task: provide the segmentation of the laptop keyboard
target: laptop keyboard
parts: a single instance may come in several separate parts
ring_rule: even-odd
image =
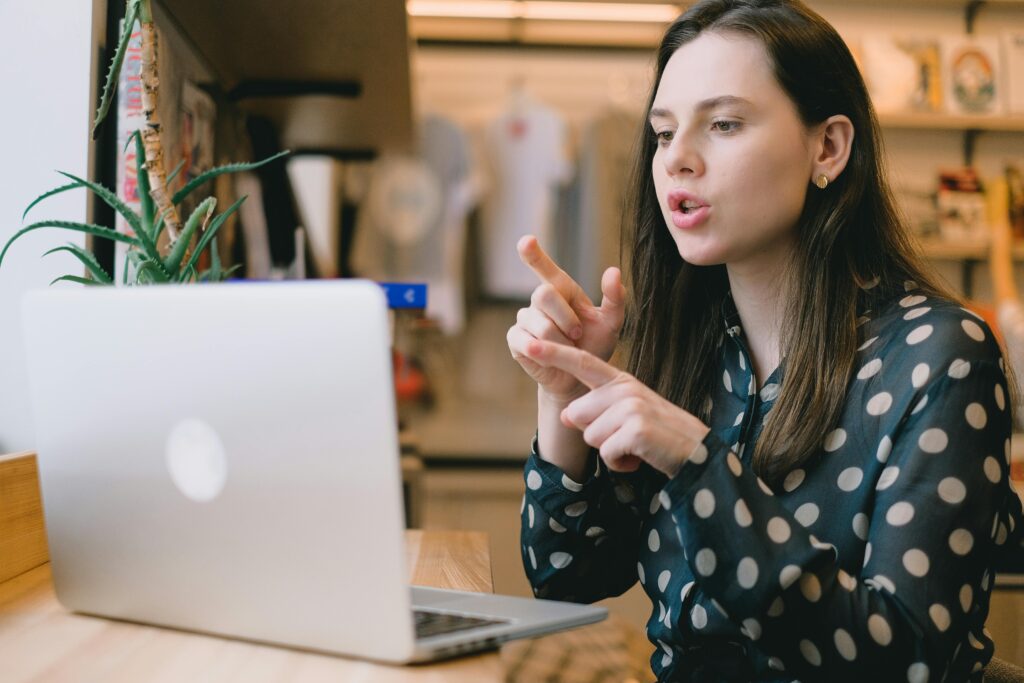
[[[418,610],[414,610],[416,637],[422,638],[460,631],[478,627],[506,623],[506,620],[494,620],[460,615]]]

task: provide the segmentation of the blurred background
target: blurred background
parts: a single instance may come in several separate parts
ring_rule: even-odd
[[[221,207],[246,194],[250,198],[221,234],[220,257],[247,279],[367,277],[383,282],[428,284],[428,305],[396,314],[394,352],[411,526],[489,531],[496,591],[529,595],[520,563],[518,536],[521,471],[535,426],[535,388],[508,355],[504,334],[537,282],[513,249],[522,234],[535,234],[556,260],[596,298],[603,269],[618,262],[623,191],[651,83],[653,51],[665,27],[687,3],[490,0],[272,0],[153,0],[160,34],[161,114],[167,131],[168,169],[182,163],[178,186],[213,166],[292,150],[287,163],[219,178],[215,190]],[[809,4],[840,30],[861,67],[882,123],[892,181],[903,210],[935,268],[991,320],[992,295],[987,264],[989,232],[985,187],[1000,178],[1010,187],[1005,211],[1017,240],[1024,240],[1024,2],[1017,0],[812,0]],[[51,169],[58,168],[114,185],[126,203],[138,202],[127,138],[140,119],[138,72],[130,52],[111,117],[92,141],[88,125],[124,12],[123,3],[98,1],[39,6],[0,2],[0,78],[11,95],[0,117],[7,135],[0,236],[12,235],[29,200],[58,183]],[[6,329],[17,330],[19,295],[78,264],[34,257],[67,237],[40,234],[27,237],[0,273],[0,315]],[[0,337],[0,453],[31,448],[19,334]],[[609,602],[623,630],[609,636],[644,669],[648,650],[641,633],[651,605],[638,589]],[[1000,657],[1024,664],[1019,595],[1005,585],[994,601],[992,623]],[[51,214],[114,226],[110,208],[69,193],[51,203]],[[119,273],[124,255],[109,244],[95,244],[101,263]],[[512,670],[524,681],[542,677],[523,662],[543,660],[535,651]],[[618,681],[631,666],[625,658],[607,666]],[[576,661],[580,681],[602,676]],[[1015,243],[1015,258],[1024,258],[1024,242]]]

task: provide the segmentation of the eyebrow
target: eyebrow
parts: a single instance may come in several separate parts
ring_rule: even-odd
[[[748,106],[752,105],[751,101],[741,97],[730,95],[724,95],[718,97],[710,98],[699,102],[694,108],[695,112],[700,112],[726,105],[733,105]],[[670,118],[674,115],[669,110],[661,108],[651,108],[648,119],[649,120],[656,118]]]

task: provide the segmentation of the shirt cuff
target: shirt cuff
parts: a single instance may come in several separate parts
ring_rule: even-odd
[[[539,453],[537,436],[535,435],[532,442],[531,451],[524,470],[527,493],[543,504],[548,501],[564,504],[569,501],[586,500],[592,497],[599,486],[599,480],[605,473],[601,460],[597,457],[594,449],[590,449],[585,469],[587,476],[583,482],[577,482],[556,465],[542,458]]]
[[[727,457],[731,449],[710,430],[701,443],[684,463],[674,477],[670,479],[663,489],[666,496],[673,502],[685,499],[695,487],[710,465],[715,460]]]

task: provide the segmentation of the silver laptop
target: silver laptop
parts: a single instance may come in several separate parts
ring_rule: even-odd
[[[508,639],[531,636],[602,620],[606,609],[575,604],[409,586],[404,544],[404,516],[385,295],[377,285],[363,281],[306,282],[65,289],[30,292],[24,300],[24,324],[42,491],[56,593],[62,604],[74,611],[389,662],[423,661],[490,647]]]

